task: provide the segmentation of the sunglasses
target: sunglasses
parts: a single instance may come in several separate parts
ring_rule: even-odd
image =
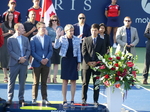
[[[123,20],[126,22],[131,22],[131,20]]]
[[[79,17],[79,19],[85,19],[85,17]]]
[[[53,21],[59,21],[57,20],[50,20]]]

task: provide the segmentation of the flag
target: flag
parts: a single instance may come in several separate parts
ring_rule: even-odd
[[[47,27],[49,24],[50,17],[53,15],[56,15],[56,12],[53,5],[52,0],[43,0],[42,5],[42,18],[44,18],[44,22]]]

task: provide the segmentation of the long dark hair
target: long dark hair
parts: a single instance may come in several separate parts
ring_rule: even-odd
[[[13,12],[9,11],[6,13],[5,20],[5,22],[4,23],[7,28],[15,28],[14,27],[15,23],[14,20],[14,16]],[[13,14],[12,26],[10,27],[9,25],[9,21],[8,17],[10,13]]]
[[[100,23],[99,25],[99,29],[101,26],[104,26],[105,29],[104,34],[107,34],[107,28],[105,24],[104,23]]]

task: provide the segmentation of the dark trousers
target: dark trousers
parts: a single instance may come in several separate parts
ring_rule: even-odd
[[[86,102],[87,98],[88,84],[89,86],[90,77],[94,75],[99,75],[100,73],[101,72],[96,72],[89,68],[90,69],[85,70],[84,68],[83,70],[83,74],[82,72],[83,77],[82,88],[82,102]],[[97,102],[99,97],[99,89],[95,90],[96,85],[95,87],[96,78],[93,78],[93,88],[94,92],[93,97],[94,102]]]
[[[34,80],[32,88],[32,95],[33,99],[36,99],[38,95],[38,91],[39,83],[40,75],[41,77],[41,89],[42,99],[47,99],[47,79],[49,71],[49,67],[45,66],[46,65],[42,65],[39,67],[33,67],[33,74]]]
[[[146,51],[146,57],[143,71],[143,76],[144,80],[147,80],[148,78],[149,69],[150,63],[150,51]]]

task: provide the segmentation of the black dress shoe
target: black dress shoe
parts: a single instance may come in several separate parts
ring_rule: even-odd
[[[19,103],[20,104],[26,104],[24,100],[20,100]]]
[[[82,106],[86,106],[86,102],[82,102]]]
[[[6,103],[7,105],[11,105],[12,104],[12,100],[8,100]]]

